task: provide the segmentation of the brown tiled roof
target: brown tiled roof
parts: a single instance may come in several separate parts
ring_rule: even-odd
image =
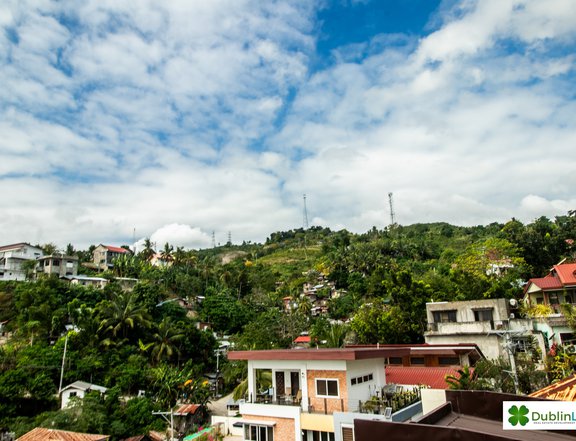
[[[43,428],[36,428],[18,438],[17,441],[104,441],[109,439],[109,435],[95,434],[90,434]]]
[[[576,401],[576,374],[561,381],[548,386],[532,393],[528,396],[539,398],[544,398],[553,400],[570,401]]]

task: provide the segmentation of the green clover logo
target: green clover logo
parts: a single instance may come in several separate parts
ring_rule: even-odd
[[[514,404],[508,411],[511,415],[508,420],[512,426],[516,426],[519,422],[521,426],[525,426],[529,422],[529,418],[526,416],[529,412],[528,408],[524,404],[519,408]]]

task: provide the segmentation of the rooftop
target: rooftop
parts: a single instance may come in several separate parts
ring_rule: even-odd
[[[566,401],[576,401],[576,375],[572,375],[572,376],[532,393],[528,396],[539,398]]]
[[[233,360],[357,360],[392,357],[399,357],[410,354],[410,349],[405,347],[391,348],[382,348],[371,347],[367,348],[340,348],[336,349],[332,348],[328,349],[324,348],[316,349],[290,349],[268,350],[242,351],[232,351],[228,352],[228,359]]]
[[[110,435],[94,434],[90,434],[43,428],[36,428],[18,438],[17,441],[103,441],[108,439]]]

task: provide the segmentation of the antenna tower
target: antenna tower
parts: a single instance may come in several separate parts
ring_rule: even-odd
[[[308,230],[309,226],[308,219],[307,207],[306,202],[306,194],[303,194],[303,224],[304,230]]]
[[[214,248],[216,247],[215,236],[215,232],[213,229],[212,234],[212,247]]]
[[[395,225],[396,224],[394,208],[393,207],[393,193],[389,191],[388,195],[390,210],[390,215],[391,225]]]
[[[232,245],[231,235],[231,231],[229,231],[228,234],[228,241],[227,245]]]

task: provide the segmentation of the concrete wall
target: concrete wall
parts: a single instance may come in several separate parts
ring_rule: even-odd
[[[446,394],[445,390],[441,389],[421,389],[422,413],[425,415],[446,402]]]

